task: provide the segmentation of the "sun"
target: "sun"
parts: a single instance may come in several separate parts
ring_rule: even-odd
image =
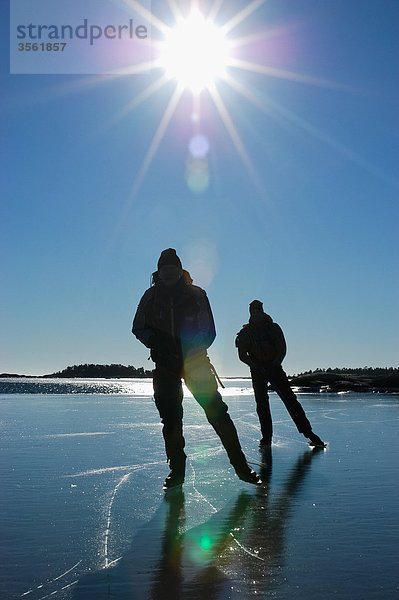
[[[264,78],[275,78],[305,84],[337,89],[336,84],[296,72],[283,69],[268,62],[263,43],[267,37],[269,47],[273,47],[275,52],[289,41],[290,29],[286,27],[256,31],[240,34],[241,25],[263,6],[268,0],[241,0],[238,11],[225,18],[223,8],[232,0],[168,0],[164,3],[173,17],[172,26],[137,0],[121,0],[148,21],[157,33],[152,35],[151,43],[155,51],[153,59],[128,66],[125,73],[131,74],[155,71],[154,77],[120,112],[115,118],[121,118],[158,93],[166,86],[172,91],[163,92],[166,104],[132,186],[131,199],[137,194],[170,125],[187,91],[193,96],[192,112],[186,116],[192,122],[192,135],[188,143],[188,156],[186,164],[186,182],[192,192],[201,193],[207,189],[210,179],[210,174],[207,157],[212,143],[204,126],[202,116],[209,107],[214,107],[257,192],[264,198],[264,187],[226,101],[231,94],[246,101],[269,118],[273,116],[320,139],[326,140],[321,132],[249,84],[243,74],[250,73]]]
[[[160,55],[159,64],[168,79],[174,79],[182,89],[189,89],[192,93],[197,94],[213,85],[216,81],[224,76],[229,62],[230,52],[230,45],[225,36],[222,28],[218,28],[212,20],[206,18],[198,11],[193,11],[188,17],[179,19],[175,26],[166,32],[160,48]]]

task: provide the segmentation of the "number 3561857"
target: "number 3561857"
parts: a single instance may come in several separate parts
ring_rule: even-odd
[[[33,52],[63,52],[68,43],[64,42],[39,42],[41,43],[33,42],[18,43],[18,51]]]

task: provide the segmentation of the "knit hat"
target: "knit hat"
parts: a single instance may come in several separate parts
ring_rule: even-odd
[[[169,265],[174,265],[182,269],[182,264],[180,258],[176,255],[176,250],[172,248],[169,248],[162,251],[158,261],[158,266],[157,264],[158,271],[162,266]]]
[[[257,300],[253,300],[249,305],[249,311],[252,312],[252,310],[259,310],[263,312],[263,304],[261,301]]]

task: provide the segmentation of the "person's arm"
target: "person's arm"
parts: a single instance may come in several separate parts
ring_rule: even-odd
[[[209,300],[206,293],[205,291],[201,303],[199,318],[200,331],[202,332],[203,340],[207,349],[210,347],[214,341],[216,337],[216,331],[214,319],[212,311]]]
[[[153,291],[151,288],[145,292],[139,303],[133,320],[132,331],[136,338],[147,347],[150,348],[154,347],[155,337],[155,330],[147,323],[146,314],[146,310],[152,297]]]
[[[285,338],[283,332],[281,328],[277,323],[273,323],[273,340],[275,351],[275,357],[272,362],[273,365],[277,366],[281,365],[286,355],[287,348]]]
[[[214,320],[210,304],[205,291],[199,288],[195,288],[195,298],[199,309],[197,317],[197,331],[193,337],[189,340],[189,350],[194,351],[203,349],[204,350],[208,349],[213,342],[216,336],[216,332]]]
[[[237,347],[239,359],[242,360],[240,361],[246,364],[251,368],[252,365],[253,367],[253,362],[250,358],[249,355],[246,350],[243,349],[238,346]]]
[[[247,334],[244,329],[238,333],[235,341],[235,345],[237,349],[239,358],[243,363],[248,365],[252,369],[258,368],[259,370],[260,365],[251,357],[248,351],[247,341]]]

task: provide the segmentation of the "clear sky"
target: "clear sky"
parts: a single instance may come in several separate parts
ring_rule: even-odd
[[[398,131],[399,2],[395,0],[295,0],[252,2],[227,0],[201,3],[206,13],[213,4],[220,5],[215,24],[222,25],[247,5],[256,9],[229,31],[229,39],[246,38],[233,52],[237,63],[226,67],[226,78],[215,81],[217,92],[202,91],[196,103],[190,90],[184,90],[162,137],[156,134],[177,84],[173,78],[152,95],[142,96],[162,75],[159,68],[143,75],[86,77],[70,75],[9,75],[9,3],[0,2],[1,178],[0,254],[1,258],[0,372],[45,374],[79,363],[120,363],[151,368],[147,350],[131,335],[131,321],[162,249],[174,246],[196,283],[207,289],[216,322],[217,338],[209,353],[220,375],[247,375],[246,367],[239,363],[234,346],[235,334],[248,317],[248,302],[257,297],[285,332],[289,348],[284,368],[291,374],[319,367],[398,366]],[[173,2],[152,1],[152,12],[171,26]],[[191,165],[200,169],[198,181],[186,164],[193,153],[204,157]],[[195,133],[200,133],[205,146],[188,149]],[[253,64],[250,69],[239,68],[239,60]]]

